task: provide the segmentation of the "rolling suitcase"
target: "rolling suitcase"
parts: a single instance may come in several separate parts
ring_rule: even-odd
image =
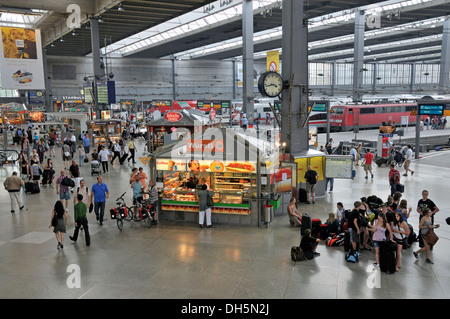
[[[397,244],[394,243],[390,241],[386,241],[380,248],[380,270],[389,274],[395,273],[396,265],[396,256]]]
[[[25,192],[28,193],[33,194],[40,193],[40,189],[37,183],[36,182],[32,182],[30,181],[25,183]]]
[[[344,250],[345,252],[349,252],[351,249],[351,245],[350,234],[349,230],[346,230],[344,233]]]
[[[301,234],[303,236],[306,229],[308,229],[312,230],[312,221],[310,215],[306,214],[303,214],[302,217]]]
[[[124,153],[119,159],[120,164],[123,164],[127,158],[128,157],[128,153]]]
[[[306,189],[302,188],[300,188],[299,191],[299,202],[301,202],[306,203],[307,201],[307,194]]]

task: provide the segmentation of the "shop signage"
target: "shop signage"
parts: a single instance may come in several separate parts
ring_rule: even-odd
[[[156,162],[156,170],[165,171],[163,170],[172,171],[186,171],[186,162],[183,160],[160,159],[157,159]]]
[[[184,116],[180,113],[176,112],[169,112],[165,114],[164,115],[164,119],[169,122],[176,122],[180,121],[183,117]]]
[[[224,141],[222,140],[205,140],[201,139],[203,140],[188,140],[186,141],[187,151],[190,152],[202,152],[206,151],[211,152],[213,151],[217,153],[218,152],[223,153],[224,149]]]

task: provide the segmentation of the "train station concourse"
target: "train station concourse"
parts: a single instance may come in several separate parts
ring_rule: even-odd
[[[169,1],[109,0],[38,1],[0,0],[0,182],[0,300],[15,300],[103,300],[125,309],[127,300],[149,301],[146,314],[160,306],[165,316],[202,315],[213,316],[266,315],[301,314],[306,303],[314,307],[312,315],[322,317],[326,302],[341,315],[365,315],[348,312],[357,299],[371,302],[365,311],[402,314],[402,303],[409,299],[408,309],[430,311],[424,299],[444,301],[450,298],[450,206],[448,181],[450,177],[450,131],[447,120],[450,115],[450,0],[332,0],[179,0]]]

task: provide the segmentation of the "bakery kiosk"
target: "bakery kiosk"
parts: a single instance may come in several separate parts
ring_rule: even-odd
[[[103,144],[107,143],[108,139],[114,142],[118,142],[122,135],[122,120],[116,119],[109,119],[107,120],[94,120],[87,123],[89,128],[90,135],[93,136],[93,141],[90,142],[95,146],[98,146],[98,144]]]
[[[161,194],[160,203],[160,220],[198,222],[198,192],[204,183],[213,192],[212,223],[216,222],[228,224],[261,225],[262,219],[262,206],[264,202],[261,198],[261,194],[266,195],[269,202],[271,193],[270,177],[277,167],[278,158],[270,145],[258,145],[247,136],[228,128],[212,128],[201,134],[185,137],[173,145],[163,147],[154,153],[154,165],[150,165],[155,171],[154,175]],[[257,189],[262,189],[259,197]]]

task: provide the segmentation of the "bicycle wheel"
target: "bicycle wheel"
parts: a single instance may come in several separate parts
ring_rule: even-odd
[[[126,216],[125,220],[129,221],[133,219],[134,215],[134,207],[127,207],[127,218]]]
[[[145,225],[149,228],[151,228],[153,220],[153,219],[150,214],[150,213],[149,211],[148,216],[145,220]]]
[[[117,227],[118,227],[121,232],[123,228],[123,220],[120,215],[118,215],[117,220]]]

